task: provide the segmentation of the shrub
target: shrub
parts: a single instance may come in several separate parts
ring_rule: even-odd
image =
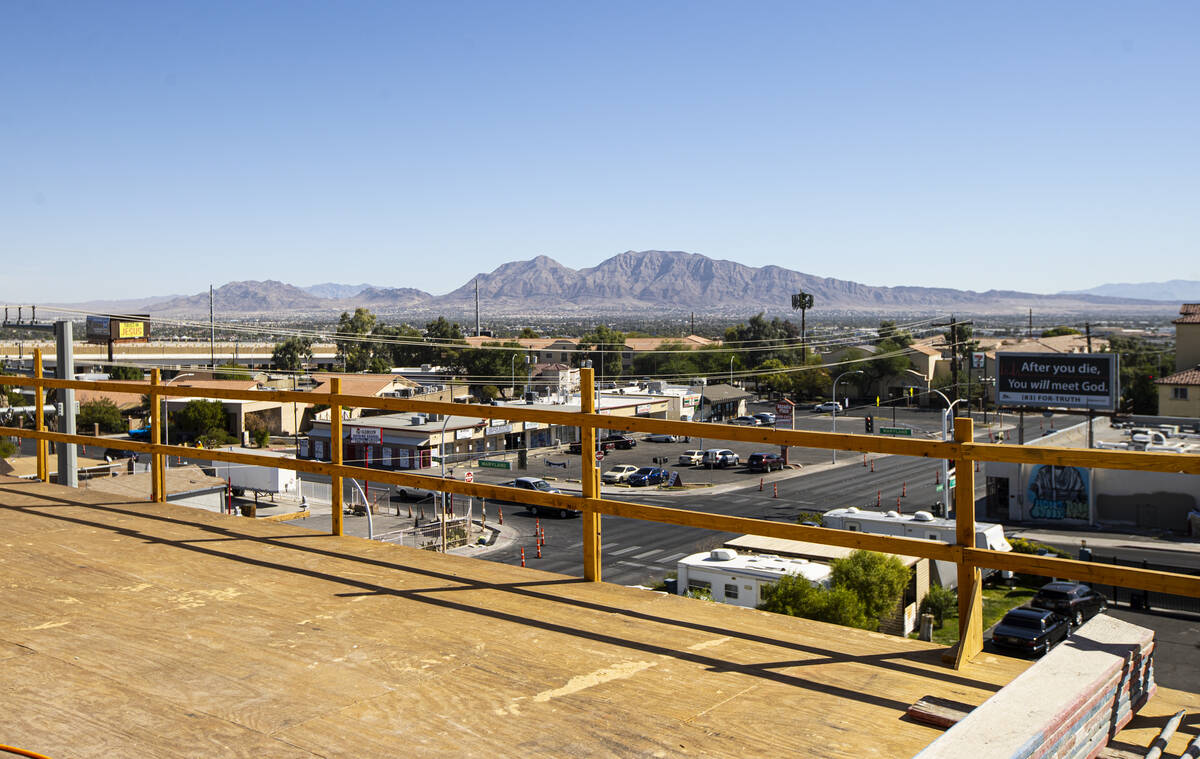
[[[95,424],[99,424],[100,430],[105,433],[118,433],[126,431],[127,426],[117,406],[111,400],[103,399],[85,402],[80,405],[77,424],[81,431],[86,431]]]
[[[15,455],[19,447],[8,438],[0,438],[0,459],[6,459]]]
[[[928,592],[922,601],[919,610],[921,614],[928,613],[933,615],[938,628],[942,627],[945,617],[951,612],[955,612],[957,605],[957,595],[954,590],[940,585],[931,585]]]

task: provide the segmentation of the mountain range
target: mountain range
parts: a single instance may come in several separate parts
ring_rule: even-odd
[[[480,303],[488,315],[555,314],[570,316],[609,312],[743,314],[764,310],[770,313],[789,313],[791,293],[806,292],[814,297],[814,310],[822,315],[955,312],[966,314],[1018,314],[1029,308],[1044,314],[1123,312],[1172,313],[1181,300],[1200,301],[1200,283],[1173,280],[1169,294],[1192,292],[1188,298],[1148,298],[1157,291],[1150,285],[1104,285],[1091,291],[1048,294],[993,290],[984,292],[915,286],[878,287],[840,279],[819,277],[776,266],[755,267],[680,251],[627,251],[586,269],[571,269],[546,256],[503,264],[491,272],[479,274],[446,295],[436,296],[416,288],[324,283],[303,288],[272,280],[229,282],[214,292],[216,310],[224,316],[314,314],[366,307],[380,313],[410,312],[416,315],[435,312],[455,315],[473,312],[477,281]],[[72,306],[100,311],[180,316],[208,313],[209,297],[206,292],[188,296],[164,296],[126,301],[101,301]],[[1127,292],[1138,292],[1141,298],[1127,297]]]

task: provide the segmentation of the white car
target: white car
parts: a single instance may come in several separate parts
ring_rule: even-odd
[[[702,462],[704,452],[700,450],[686,450],[679,456],[678,463],[685,466],[692,466],[700,464]]]
[[[630,475],[639,470],[638,467],[631,465],[617,465],[602,474],[601,479],[603,483],[614,484],[627,481]]]
[[[832,401],[817,404],[812,408],[813,412],[834,412],[843,410],[840,404]]]
[[[677,435],[660,433],[646,435],[644,439],[649,442],[657,442],[670,443],[677,442],[678,438]]]

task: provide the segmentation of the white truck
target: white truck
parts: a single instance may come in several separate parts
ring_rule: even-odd
[[[881,512],[864,511],[854,507],[832,509],[823,515],[823,526],[830,528],[941,541],[950,544],[957,544],[955,520],[934,517],[929,511],[917,511],[911,514],[901,514],[895,511]],[[999,551],[1011,551],[1012,547],[1005,537],[1002,525],[989,523],[976,522],[975,547]],[[934,580],[943,586],[952,588],[957,586],[957,571],[954,562],[936,561],[934,565]]]

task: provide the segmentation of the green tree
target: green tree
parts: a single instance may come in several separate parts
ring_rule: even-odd
[[[312,359],[312,341],[308,338],[292,336],[280,343],[275,344],[272,355],[272,364],[276,369],[296,371],[302,369],[304,361]]]
[[[809,400],[830,396],[832,377],[828,368],[822,365],[820,357],[810,353],[807,362],[802,369],[792,372],[792,391],[798,400]]]
[[[789,365],[795,363],[799,355],[799,346],[800,332],[798,325],[790,321],[775,318],[768,322],[761,312],[749,319],[747,323],[740,323],[725,330],[725,342],[733,347],[748,349],[744,353],[746,365],[756,365],[771,358],[776,358]]]
[[[1119,368],[1121,397],[1120,410],[1130,413],[1155,415],[1158,411],[1158,396],[1155,380],[1171,373],[1174,363],[1174,352],[1163,350],[1139,338],[1111,337],[1106,351],[1119,354]]]
[[[1080,330],[1066,326],[1059,326],[1045,330],[1040,334],[1044,338],[1068,335],[1079,335],[1081,334]]]
[[[523,327],[518,337],[521,339],[535,339],[539,337],[539,334],[531,328],[527,326],[528,327]]]
[[[144,379],[144,373],[142,369],[137,367],[127,366],[112,365],[108,367],[108,373],[111,380],[128,380],[139,381]]]
[[[928,613],[933,615],[937,627],[942,627],[945,617],[956,614],[957,594],[953,589],[932,583],[921,603],[919,612],[923,614]]]
[[[859,598],[866,616],[875,620],[892,611],[901,599],[910,578],[910,571],[898,557],[859,549],[854,551],[848,557],[832,561],[832,586],[849,590]]]
[[[461,349],[453,347],[453,343],[465,343],[464,335],[460,325],[456,322],[450,322],[443,316],[438,316],[436,320],[426,323],[424,337],[432,343],[429,347],[430,362],[445,366],[461,368]]]
[[[755,371],[760,373],[757,379],[757,384],[771,392],[783,394],[793,387],[793,375],[783,370],[786,368],[781,360],[773,358],[765,361],[755,368]]]
[[[433,361],[433,353],[425,343],[424,335],[422,331],[408,324],[394,325],[381,325],[376,326],[372,334],[381,339],[373,347],[375,358],[383,358],[391,366],[416,366]]]
[[[216,439],[227,437],[226,416],[221,401],[197,400],[190,401],[181,409],[171,414],[171,425],[187,439]]]
[[[338,355],[342,358],[346,371],[355,372],[366,371],[369,367],[374,354],[371,342],[362,340],[375,329],[377,322],[375,315],[367,308],[357,307],[353,315],[347,312],[341,314],[335,336],[335,341],[338,351]]]
[[[642,352],[633,356],[632,369],[635,375],[649,377],[659,377],[680,379],[698,374],[695,352],[688,346],[677,340],[665,340],[652,351]]]
[[[895,321],[881,321],[879,326],[877,343],[887,340],[903,348],[906,348],[913,344],[914,340],[910,332],[898,329]]]
[[[625,334],[601,324],[579,338],[579,347],[582,352],[574,354],[576,361],[591,360],[597,377],[614,378],[622,375],[622,356],[625,349]]]
[[[18,452],[18,446],[7,437],[0,437],[0,459],[7,459],[13,457]]]
[[[909,571],[897,557],[859,550],[847,557],[833,562],[830,588],[815,586],[801,576],[787,576],[763,590],[763,602],[758,609],[877,631],[881,616],[890,613],[901,599],[909,578]]]
[[[461,351],[459,359],[464,372],[471,379],[470,386],[471,390],[477,397],[484,398],[483,390],[483,386],[491,386],[499,393],[498,385],[508,386],[514,382],[518,386],[523,385],[526,374],[525,351],[518,343],[511,341],[503,343],[493,341],[483,343],[480,349],[466,349]],[[497,350],[498,346],[512,349],[510,350]],[[484,399],[489,401],[496,396],[492,396]]]
[[[81,403],[77,417],[77,423],[79,428],[86,431],[92,428],[94,424],[99,424],[101,431],[105,433],[119,433],[127,431],[127,426],[117,406],[110,400],[102,398],[97,400]]]

